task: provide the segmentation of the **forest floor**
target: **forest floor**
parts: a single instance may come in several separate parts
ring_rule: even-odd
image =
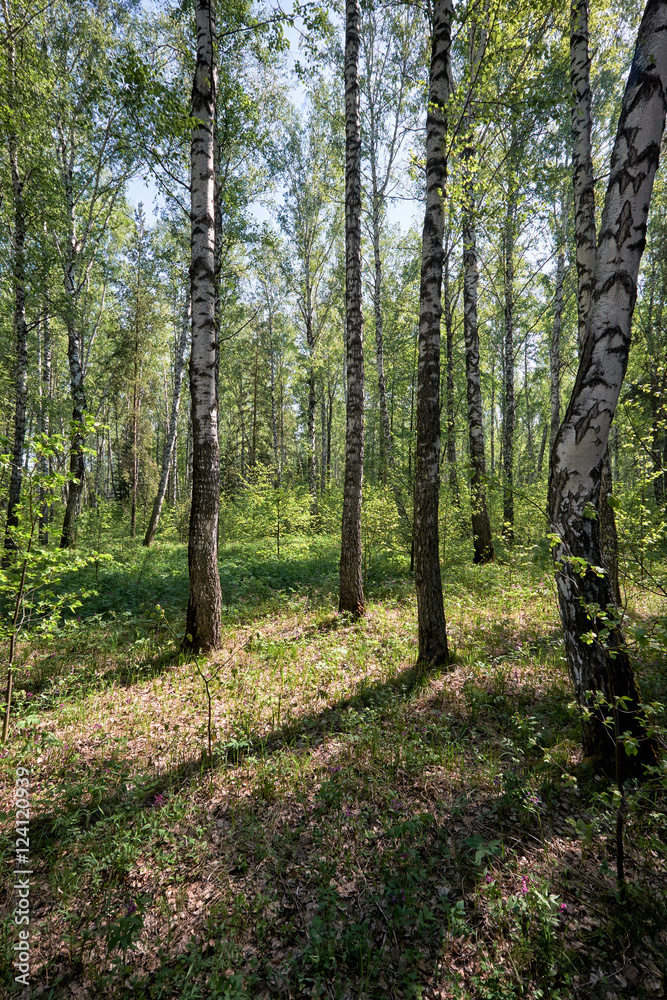
[[[126,542],[115,549],[113,562],[87,566],[62,582],[73,592],[87,592],[82,606],[50,638],[24,638],[16,678],[17,704],[10,741],[0,753],[1,806],[5,816],[0,990],[25,997],[206,998],[533,998],[662,998],[667,981],[667,780],[630,789],[625,831],[627,896],[617,890],[615,863],[616,802],[612,785],[594,776],[581,753],[548,559],[537,550],[516,550],[504,564],[473,568],[466,549],[452,549],[444,566],[446,614],[454,661],[450,669],[425,675],[415,672],[416,606],[406,560],[400,555],[376,554],[367,575],[368,613],[356,624],[335,614],[338,542],[325,538],[290,538],[279,560],[268,542],[221,547],[225,642],[218,654],[195,664],[177,655],[187,599],[186,547],[162,542],[149,552]],[[13,924],[14,786],[18,766],[30,771],[30,992],[12,981]],[[646,701],[667,702],[664,656],[647,644],[637,652],[637,668]],[[653,599],[635,588],[628,592],[628,618],[650,634],[660,616]]]

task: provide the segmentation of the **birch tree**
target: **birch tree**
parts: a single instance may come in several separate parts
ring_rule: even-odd
[[[446,109],[452,87],[450,57],[452,0],[437,0],[434,4],[429,82],[426,149],[426,204],[422,238],[422,255],[420,285],[416,468],[415,473],[415,577],[418,612],[418,660],[437,664],[448,663],[448,650],[439,555],[438,513],[440,477],[440,326],[442,313],[441,296],[443,269],[444,199],[447,165],[445,149]]]
[[[190,520],[188,554],[190,593],[187,611],[184,647],[194,651],[208,652],[219,647],[221,640],[221,613],[222,599],[217,557],[220,481],[217,409],[218,399],[219,332],[216,328],[214,171],[214,133],[217,77],[215,12],[214,0],[196,0],[197,51],[192,96],[191,185],[191,272],[192,340],[190,364],[190,389],[192,404],[192,502]]]
[[[619,732],[636,740],[636,757],[622,753],[625,772],[637,770],[638,766],[655,761],[655,744],[648,736],[639,706],[640,697],[615,604],[613,580],[602,564],[600,513],[604,459],[611,426],[627,366],[639,266],[645,243],[647,218],[665,123],[667,103],[667,4],[662,0],[649,0],[643,15],[619,119],[593,272],[592,298],[575,385],[553,449],[549,489],[550,518],[555,539],[556,579],[569,668],[581,715],[584,752],[606,769],[614,768],[615,755],[614,740],[606,723],[607,710],[597,702],[600,697],[615,708]]]

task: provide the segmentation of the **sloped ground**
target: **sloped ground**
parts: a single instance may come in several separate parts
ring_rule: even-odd
[[[455,660],[450,671],[424,677],[414,671],[416,609],[406,568],[397,556],[376,560],[368,585],[370,605],[366,619],[353,625],[334,614],[336,542],[294,540],[281,561],[260,546],[228,547],[221,558],[227,641],[216,657],[196,665],[176,657],[186,597],[184,548],[167,546],[149,557],[126,551],[124,566],[102,569],[86,610],[97,617],[69,621],[49,644],[26,645],[17,679],[19,725],[0,760],[4,811],[11,812],[16,766],[31,769],[31,997],[358,998],[663,997],[667,964],[667,821],[664,783],[631,792],[626,829],[627,899],[616,898],[614,792],[582,763],[548,569],[529,559],[481,569],[451,562],[446,581],[446,611]],[[10,964],[15,936],[11,871],[5,866],[2,949]],[[659,657],[640,666],[646,696],[665,701],[666,679]],[[637,596],[635,612],[650,627],[652,610]],[[208,683],[213,767],[208,768]],[[10,828],[4,855],[13,862],[14,832]]]

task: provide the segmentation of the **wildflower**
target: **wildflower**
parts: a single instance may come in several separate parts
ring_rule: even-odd
[[[522,878],[521,892],[524,894],[528,893],[528,884],[529,880],[528,876],[523,875]]]
[[[34,695],[30,692],[26,692],[25,695],[26,698],[32,698],[33,696]]]
[[[162,794],[156,794],[153,801],[153,806],[157,808],[164,804],[164,798]]]
[[[485,877],[485,879],[487,883],[491,883],[492,882],[492,878],[490,874],[488,872]]]
[[[567,904],[563,902],[560,905],[559,910],[560,908],[560,912],[565,912],[567,909]]]
[[[127,915],[132,915],[135,911],[136,913],[137,908],[136,904],[134,900],[131,900],[127,908]]]

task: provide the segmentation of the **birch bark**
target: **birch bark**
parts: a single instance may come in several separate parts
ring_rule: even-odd
[[[622,696],[628,700],[619,709],[620,729],[638,739],[638,755],[622,759],[625,773],[637,772],[643,764],[655,762],[657,752],[638,707],[639,694],[614,605],[614,588],[609,574],[601,569],[600,506],[603,468],[611,424],[627,367],[639,266],[645,243],[647,218],[665,123],[667,103],[667,4],[662,0],[649,0],[642,18],[615,141],[595,263],[592,302],[574,390],[553,448],[549,495],[552,530],[561,539],[555,550],[557,586],[569,667],[578,703],[582,711],[582,732],[584,751],[606,770],[614,767],[614,742],[604,720],[605,712],[596,705],[596,693],[610,702]]]
[[[347,371],[346,444],[339,587],[339,612],[350,612],[356,616],[363,614],[365,607],[362,576],[361,514],[364,448],[364,383],[361,263],[361,142],[359,112],[359,48],[360,8],[358,0],[346,0],[345,82],[346,158],[345,181],[346,289],[346,349]]]
[[[447,663],[449,658],[443,600],[438,533],[440,430],[440,327],[442,313],[441,296],[443,269],[444,193],[447,165],[445,148],[446,124],[446,107],[451,91],[451,70],[450,57],[452,0],[437,0],[434,4],[427,123],[426,158],[426,205],[423,229],[420,291],[416,466],[415,471],[415,520],[414,539],[415,573],[418,613],[418,661],[440,664]]]
[[[220,473],[217,421],[219,344],[216,323],[215,260],[215,206],[214,132],[217,72],[215,52],[216,38],[214,0],[196,0],[197,54],[192,97],[192,116],[194,120],[191,145],[191,272],[192,340],[190,364],[190,387],[192,403],[192,503],[190,519],[188,556],[190,591],[183,645],[189,650],[207,652],[219,647],[221,640],[221,591],[217,557]]]
[[[186,350],[191,318],[191,310],[190,295],[188,290],[184,309],[179,339],[175,346],[174,369],[174,381],[168,430],[163,449],[160,479],[157,492],[143,544],[148,547],[152,544],[157,530],[162,507],[166,494],[176,437]]]
[[[588,43],[588,0],[574,0],[571,10],[571,81],[573,97],[572,120],[573,150],[573,181],[578,283],[578,336],[580,354],[583,349],[591,305],[595,276],[596,254],[595,195],[593,171],[590,66]],[[614,512],[608,501],[613,485],[610,454],[605,455],[599,515],[601,528],[601,562],[611,577],[616,603],[622,604],[618,576],[618,543]]]

